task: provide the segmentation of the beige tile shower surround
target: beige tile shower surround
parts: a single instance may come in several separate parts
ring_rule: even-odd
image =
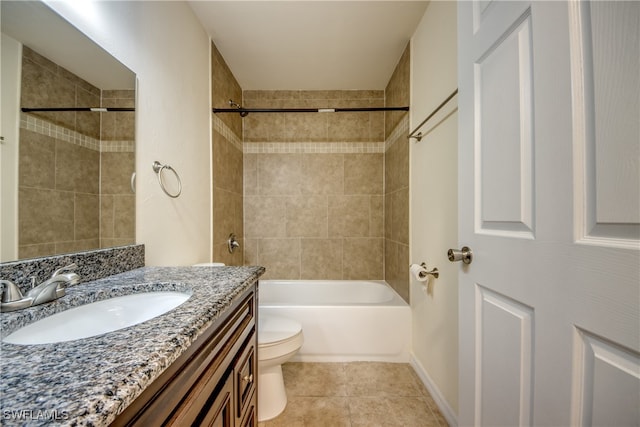
[[[282,414],[271,420],[257,424],[260,427],[374,427],[378,426],[393,427],[444,427],[448,425],[435,403],[409,364],[402,364],[371,362],[354,362],[352,363],[287,363],[283,365],[283,373],[288,400],[287,406]]]
[[[239,114],[212,114],[213,198],[213,260],[219,262],[223,262],[228,265],[243,265],[244,237],[243,172],[242,120]],[[231,99],[238,103],[242,103],[242,91],[238,83],[214,44],[211,45],[212,95],[213,108],[231,108],[227,102]],[[240,246],[232,255],[228,250],[227,239],[231,233],[235,234]]]
[[[408,267],[410,262],[409,245],[409,143],[408,113],[392,111],[385,113],[385,134],[386,140],[391,142],[385,152],[385,189],[384,193],[385,229],[385,279],[405,300],[409,302],[409,272]],[[390,106],[395,105],[410,105],[410,50],[407,46],[385,90],[386,103]],[[395,138],[391,137],[395,132],[401,136]]]
[[[408,199],[408,117],[407,113],[359,112],[355,113],[269,113],[249,114],[244,120],[244,167],[245,263],[266,265],[265,278],[292,279],[386,279],[405,300],[409,300]],[[243,106],[247,108],[317,108],[402,106],[409,105],[409,51],[407,47],[385,91],[364,90],[350,91],[243,91]]]
[[[267,265],[266,278],[293,279],[383,279],[384,248],[383,244],[384,228],[383,196],[384,162],[383,144],[370,145],[384,141],[383,112],[359,113],[272,113],[250,114],[244,119],[245,145],[244,169],[245,181],[245,262]],[[244,91],[244,107],[289,108],[384,106],[383,91]],[[296,149],[287,149],[291,143]]]
[[[134,168],[134,113],[53,112],[49,113],[22,113],[20,125],[19,184],[19,257],[22,258],[134,243],[134,198],[129,185],[129,178]],[[134,91],[102,91],[24,46],[23,55],[21,105],[25,107],[134,106]],[[40,91],[40,87],[47,87],[48,91]]]

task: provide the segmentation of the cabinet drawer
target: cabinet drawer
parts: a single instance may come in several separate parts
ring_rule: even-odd
[[[257,378],[257,363],[256,340],[256,335],[254,332],[247,340],[246,346],[237,359],[234,369],[235,374],[236,408],[236,416],[240,419],[251,401]]]

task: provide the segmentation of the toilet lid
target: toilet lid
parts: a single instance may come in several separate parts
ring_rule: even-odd
[[[301,332],[302,328],[300,323],[291,319],[282,317],[261,315],[259,318],[258,335],[258,344],[268,344],[289,339],[295,336]]]

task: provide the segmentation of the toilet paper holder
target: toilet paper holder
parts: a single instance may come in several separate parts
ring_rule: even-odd
[[[425,278],[429,275],[433,276],[434,278],[438,278],[439,276],[439,272],[438,268],[433,268],[433,269],[429,271],[425,262],[423,262],[419,265],[425,270],[419,272],[418,275],[421,279]]]

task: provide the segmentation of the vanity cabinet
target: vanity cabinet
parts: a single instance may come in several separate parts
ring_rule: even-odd
[[[195,425],[199,426],[234,427],[257,426],[257,312],[257,286],[256,284],[235,299],[227,313],[217,320],[156,380],[113,421],[112,426],[154,426],[167,425],[184,426]]]

